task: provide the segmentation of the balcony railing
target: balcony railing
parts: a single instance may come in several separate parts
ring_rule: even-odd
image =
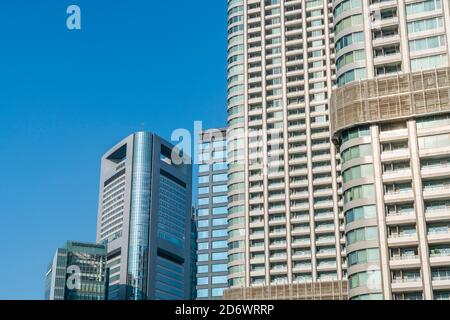
[[[432,250],[430,253],[430,257],[450,257],[450,249],[446,249],[448,250],[437,251],[433,252]]]
[[[414,216],[415,212],[413,211],[407,211],[403,212],[390,212],[385,215],[388,217],[407,217]]]
[[[397,261],[412,260],[417,259],[420,257],[417,255],[401,255],[399,256],[391,256],[391,260],[393,261]]]
[[[407,238],[411,238],[416,236],[418,234],[414,232],[415,233],[403,233],[399,234],[395,233],[389,235],[389,239],[394,239]]]
[[[420,282],[421,280],[421,278],[419,277],[413,277],[411,278],[403,278],[393,279],[393,283],[411,283]]]

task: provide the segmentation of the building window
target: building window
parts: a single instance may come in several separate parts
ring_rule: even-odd
[[[362,178],[373,177],[374,173],[374,169],[372,164],[366,164],[364,165],[356,166],[349,169],[343,172],[343,182],[346,183],[352,180],[354,180]]]
[[[227,170],[228,166],[226,162],[222,162],[220,163],[214,163],[213,165],[213,169],[214,171],[223,170]]]
[[[209,255],[207,254],[199,254],[198,256],[198,260],[199,262],[203,262],[208,261],[209,257]]]
[[[207,216],[209,215],[209,209],[200,209],[197,211],[197,215],[200,217]]]
[[[212,277],[212,284],[226,284],[227,282],[227,276],[216,276]]]
[[[213,182],[218,182],[227,181],[228,177],[227,174],[215,174],[217,175],[213,175]]]
[[[227,207],[217,207],[212,209],[212,214],[214,215],[218,215],[227,214],[228,212],[228,211]]]
[[[198,244],[198,250],[208,250],[209,248],[209,243],[207,242],[201,242],[199,243]]]
[[[200,198],[202,199],[198,199],[198,205],[208,205],[209,203],[209,198]]]
[[[411,69],[414,73],[414,71],[432,69],[448,66],[447,55],[436,55],[434,56],[428,56],[420,58],[415,59],[411,59]]]
[[[220,185],[218,186],[213,186],[213,191],[214,193],[227,192],[228,190],[227,185]]]
[[[197,278],[197,285],[208,285],[209,281],[208,277],[201,277]]]
[[[422,137],[419,138],[419,148],[422,149],[428,149],[445,147],[449,147],[450,145],[450,134],[441,134],[443,135],[438,135]]]
[[[369,127],[357,127],[344,131],[342,134],[342,143],[346,142],[350,140],[362,137],[365,137],[370,135],[370,131]]]
[[[380,271],[367,271],[363,272],[352,275],[349,276],[349,285],[350,289],[354,289],[358,287],[364,286],[372,288],[380,288],[381,282],[381,276]]]
[[[197,268],[197,272],[200,273],[208,273],[209,271],[209,267],[208,265],[204,265],[202,266],[198,266]]]
[[[204,228],[209,226],[209,220],[199,220],[198,223],[198,227],[200,228]]]
[[[349,253],[348,256],[348,262],[349,266],[374,262],[379,262],[380,257],[379,250],[378,248],[374,248],[370,249],[366,249],[353,252]]]
[[[215,297],[219,297],[223,296],[224,288],[213,288],[212,291],[212,296]]]
[[[213,197],[213,204],[226,203],[227,203],[228,199],[227,196],[216,196],[218,197]]]
[[[357,221],[365,219],[375,219],[376,217],[376,206],[372,205],[374,206],[365,206],[354,208],[350,210],[347,211],[345,215],[346,217],[347,224]]]
[[[226,272],[228,268],[227,264],[213,264],[212,267],[212,272]]]
[[[344,192],[344,203],[350,203],[348,202],[359,200],[359,199],[370,198],[374,196],[374,186],[372,185],[360,185],[362,186],[357,186],[350,189]]]
[[[212,224],[214,226],[223,226],[228,224],[228,222],[227,218],[220,218],[216,219],[213,219]]]
[[[197,297],[200,298],[207,298],[208,296],[208,289],[200,289],[198,290],[197,291]]]
[[[203,232],[198,232],[198,238],[201,239],[205,239],[209,237],[209,232],[207,231],[201,231]]]
[[[367,227],[363,228],[357,229],[351,231],[347,233],[347,245],[349,245],[362,241],[366,241],[377,240],[378,238],[378,232],[377,227]]]
[[[217,253],[212,253],[212,259],[213,261],[222,260],[226,260],[227,258],[227,252],[221,252]]]
[[[351,160],[354,159],[367,156],[372,156],[372,146],[369,144],[363,144],[365,145],[360,145],[352,147],[342,152],[342,158],[343,162],[346,162]]]
[[[441,8],[441,1],[439,0],[425,0],[427,1],[418,2],[406,5],[406,10],[407,16],[436,10]]]
[[[337,34],[344,30],[345,29],[356,26],[359,26],[363,24],[363,18],[361,14],[356,14],[358,15],[355,15],[345,18],[337,23],[335,27],[335,33]]]
[[[212,242],[212,248],[215,249],[220,249],[227,248],[228,246],[226,239],[225,241],[216,241]]]
[[[204,188],[199,188],[198,190],[198,194],[201,195],[208,194],[209,192],[209,187],[202,187]]]
[[[443,27],[443,21],[442,17],[434,17],[432,18],[426,19],[413,21],[408,23],[408,32],[411,33],[420,32],[437,29]]]
[[[214,237],[226,237],[228,232],[227,229],[220,229],[218,230],[213,230],[212,235]]]

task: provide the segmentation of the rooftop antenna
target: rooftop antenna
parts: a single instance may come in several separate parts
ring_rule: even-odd
[[[140,131],[145,131],[145,122],[141,122],[140,125]]]

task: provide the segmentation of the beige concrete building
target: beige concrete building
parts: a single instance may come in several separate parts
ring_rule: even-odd
[[[335,146],[330,142],[329,101],[334,84],[332,2],[321,0],[306,1],[298,0],[228,0],[228,86],[229,230],[229,284],[231,288],[257,288],[287,284],[340,280],[345,278],[344,218],[341,213],[338,192],[339,187]]]
[[[345,227],[350,299],[450,299],[450,115],[449,94],[450,90],[449,43],[450,18],[448,0],[397,0],[336,0],[333,6],[334,14],[337,79],[331,105],[332,133],[341,158],[343,209],[346,220]]]
[[[312,0],[228,0],[228,64],[229,250],[229,285],[232,290],[264,290],[277,285],[345,279],[348,268],[349,299],[449,299],[450,295],[450,75],[449,62],[450,20],[448,0]]]

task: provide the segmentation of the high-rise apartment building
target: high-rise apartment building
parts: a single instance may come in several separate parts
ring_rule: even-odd
[[[105,300],[107,296],[108,282],[108,271],[106,267],[106,247],[103,245],[72,241],[68,241],[63,248],[58,248],[52,260],[47,269],[45,299],[48,300]]]
[[[224,289],[228,286],[227,280],[228,270],[227,263],[228,235],[227,180],[226,144],[226,129],[213,129],[204,131],[200,135],[200,159],[198,179],[197,222],[198,231],[197,234],[197,256],[198,260],[197,267],[197,299],[201,300],[222,298]]]
[[[152,133],[138,132],[127,137],[107,152],[102,158],[97,233],[97,242],[107,245],[108,250],[107,265],[110,270],[109,286],[109,299],[131,300],[160,299],[166,300],[191,299],[192,269],[191,244],[191,221],[192,217],[191,194],[192,165],[186,155],[181,162],[179,153],[171,144]]]
[[[448,0],[339,0],[334,2],[334,14],[337,79],[336,88],[333,94],[331,111],[334,140],[340,153],[342,177],[343,209],[346,219],[347,255],[350,299],[450,299],[450,74],[449,61],[450,21]]]
[[[332,18],[332,0],[228,0],[228,130],[229,182],[229,284],[231,288],[342,280],[346,271],[343,218],[340,208],[337,153],[330,139],[329,102],[335,77],[334,72],[334,30]]]

